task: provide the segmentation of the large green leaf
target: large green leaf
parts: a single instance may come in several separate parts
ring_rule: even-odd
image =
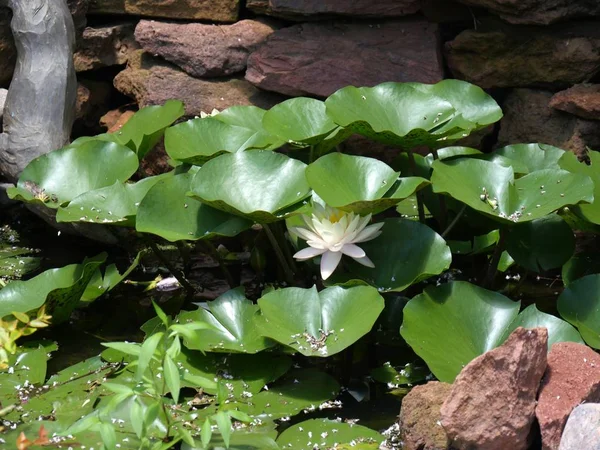
[[[587,344],[596,349],[600,349],[600,274],[591,274],[576,280],[570,283],[561,294],[558,299],[558,311],[562,317],[576,327]]]
[[[305,164],[281,154],[268,151],[256,150],[256,151],[222,155],[206,163],[197,173],[191,183],[192,194],[205,203],[218,209],[235,214],[263,223],[285,219],[288,215],[303,206],[303,202],[310,194],[310,188],[305,178]]]
[[[315,99],[302,97],[298,97],[287,100],[272,107],[263,117],[263,127],[270,133],[286,142],[308,145],[315,145],[321,142],[335,130],[337,126],[326,113],[325,103]]]
[[[262,334],[294,349],[306,356],[329,356],[342,351],[370,331],[384,307],[384,301],[375,289],[364,285],[350,288],[330,287],[318,293],[315,287],[309,289],[289,288],[272,291],[258,300],[261,315],[256,317],[257,323]]]
[[[165,148],[170,157],[178,161],[200,165],[211,159],[223,154],[240,152],[249,148],[256,148],[256,144],[268,146],[270,142],[262,139],[256,140],[257,130],[228,124],[212,117],[193,119],[174,126],[165,131]]]
[[[494,150],[494,152],[486,154],[493,158],[499,156],[509,161],[513,167],[519,166],[526,168],[519,173],[528,173],[540,170],[549,169],[559,169],[559,161],[566,151],[550,145],[535,143],[529,144],[519,144],[511,145]],[[515,173],[518,171],[515,168]]]
[[[185,195],[190,189],[190,182],[195,174],[188,172],[163,179],[150,189],[139,205],[136,220],[136,231],[155,234],[173,242],[180,240],[191,240],[208,239],[218,236],[234,236],[253,225],[250,221],[229,214],[213,208]]]
[[[336,420],[322,419],[311,419],[299,423],[287,429],[278,437],[277,442],[281,448],[291,448],[297,450],[312,450],[316,448],[347,448],[343,445],[348,444],[348,448],[371,449],[376,450],[385,439],[381,434],[376,431],[366,427],[354,424],[342,423]]]
[[[139,204],[150,189],[161,179],[172,176],[172,172],[146,178],[134,183],[123,183],[119,181],[110,186],[86,192],[75,198],[66,206],[58,208],[56,218],[57,222],[84,222],[130,226],[135,225],[135,218]]]
[[[0,291],[0,318],[15,312],[27,313],[46,304],[46,313],[52,315],[52,323],[57,324],[68,319],[80,300],[85,289],[95,271],[106,259],[107,254],[103,253],[95,257],[87,259],[81,264],[68,265],[62,268],[48,270],[27,281],[13,281]]]
[[[550,169],[535,171],[515,180],[513,169],[487,161],[468,158],[461,158],[454,160],[434,162],[431,180],[434,192],[446,193],[474,209],[506,224],[529,221],[543,217],[566,205],[593,201],[593,182],[589,177],[568,172],[564,170]]]
[[[5,246],[0,240],[0,277],[5,277],[11,279],[18,279],[30,272],[36,270],[39,266],[41,258],[29,256],[30,254],[35,252],[35,250],[23,247],[19,247],[15,245]]]
[[[566,286],[572,282],[587,275],[600,273],[600,255],[596,252],[587,252],[575,255],[563,266],[561,274],[563,283]]]
[[[572,229],[561,217],[554,213],[536,220],[516,225],[509,230],[506,242],[506,249],[515,262],[521,266],[535,272],[541,272],[560,267],[570,259],[575,250],[575,239]]]
[[[256,353],[276,344],[262,336],[255,323],[254,317],[258,312],[258,307],[245,297],[243,288],[230,290],[215,300],[208,303],[207,309],[200,307],[197,311],[181,312],[176,319],[182,324],[194,322],[205,323],[210,327],[194,331],[193,338],[187,337],[184,344],[189,348],[202,351],[248,353]]]
[[[386,164],[376,159],[366,157],[346,155],[341,153],[333,153],[322,157],[307,167],[306,172],[306,177],[310,186],[327,205],[347,211],[353,211],[360,214],[377,213],[393,206],[411,195],[417,190],[428,183],[426,179],[418,177],[399,178],[399,174]]]
[[[42,385],[46,379],[47,363],[50,357],[49,351],[57,350],[55,345],[49,347],[43,343],[29,342],[18,348],[16,355],[9,355],[9,360],[6,368],[0,370],[0,396],[3,408],[8,407],[10,403],[18,404],[22,403],[19,400],[20,388],[27,390],[26,385]],[[16,411],[14,416],[9,417],[9,420],[19,418],[22,412]]]
[[[140,160],[145,156],[147,152],[153,148],[163,136],[166,128],[173,124],[176,120],[183,116],[185,112],[184,106],[182,102],[178,100],[167,100],[164,105],[150,106],[141,109],[137,112],[122,126],[120,130],[112,134],[116,142],[131,148],[138,156]]]
[[[242,400],[232,401],[222,405],[221,410],[238,410],[263,421],[269,421],[296,415],[304,410],[314,410],[337,395],[340,387],[336,380],[327,374],[313,369],[296,369],[288,372],[284,378],[258,394],[254,395],[250,399],[246,398]]]
[[[502,344],[510,332],[519,326],[535,327],[542,326],[548,328],[550,342],[571,341],[579,341],[579,337],[572,328],[555,317],[541,313],[534,308],[528,308],[519,315],[520,302],[515,302],[502,295],[462,281],[458,281],[435,287],[429,287],[421,294],[410,300],[404,309],[404,319],[400,334],[413,349],[427,364],[436,377],[442,381],[452,383],[463,367],[476,357]]]
[[[32,161],[21,173],[17,186],[6,191],[9,197],[28,202],[41,203],[50,208],[57,208],[86,192],[104,187],[110,186],[117,182],[124,182],[134,174],[138,167],[138,159],[135,153],[128,148],[115,143],[98,140],[91,140],[78,146],[71,146],[60,149],[41,156]]]
[[[351,86],[343,88],[332,95],[326,100],[327,114],[339,125],[350,129],[369,138],[406,149],[422,145],[433,147],[440,147],[466,136],[472,131],[495,122],[501,118],[501,111],[495,101],[479,88],[463,81],[455,80],[445,80],[435,85],[428,85],[416,83],[399,83],[389,82],[370,88],[366,87],[358,88]]]
[[[593,180],[594,186],[594,202],[590,204],[584,204],[576,205],[570,208],[576,215],[581,217],[587,221],[600,226],[600,200],[596,201],[596,199],[600,199],[600,152],[594,151],[589,151],[588,156],[590,160],[590,164],[579,162],[575,154],[568,152],[564,153],[559,162],[560,167],[571,172],[589,176]]]
[[[346,265],[346,273],[336,273],[330,278],[333,283],[359,279],[377,288],[379,292],[401,291],[413,284],[440,273],[449,268],[452,258],[450,249],[442,237],[427,226],[411,220],[394,218],[384,220],[381,236],[371,241],[359,244],[374,264],[375,268],[368,268],[350,259]]]
[[[284,141],[268,133],[263,126],[263,119],[266,112],[264,109],[254,106],[243,105],[227,108],[212,118],[229,125],[252,130],[254,134],[250,138],[248,142],[243,145],[247,149],[274,149],[284,145]]]

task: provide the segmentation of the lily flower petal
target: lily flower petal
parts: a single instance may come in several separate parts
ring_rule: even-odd
[[[357,259],[365,257],[366,255],[365,251],[356,245],[352,244],[346,244],[342,247],[341,252],[344,254],[353,258]]]
[[[335,270],[341,260],[342,256],[342,252],[332,252],[328,251],[323,254],[320,267],[321,275],[322,279],[325,280],[329,278]]]
[[[309,240],[314,241],[319,240],[319,239],[318,235],[311,231],[301,227],[292,227],[294,228],[290,228],[290,231],[294,233],[303,239],[308,241]]]
[[[365,255],[364,257],[360,258],[354,258],[356,262],[357,262],[365,266],[370,268],[374,268],[375,266],[373,262]]]
[[[383,222],[371,225],[361,231],[353,241],[355,243],[360,243],[369,241],[379,236],[381,233],[380,229],[383,227],[384,223]]]
[[[308,247],[299,251],[292,256],[295,258],[301,260],[306,260],[320,255],[326,252],[328,250],[324,249],[319,249],[312,247]]]

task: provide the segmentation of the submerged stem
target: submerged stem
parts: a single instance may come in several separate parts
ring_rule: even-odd
[[[441,235],[442,238],[445,238],[450,232],[458,222],[463,215],[466,209],[467,205],[465,204],[457,214],[452,221],[444,231]]]
[[[286,280],[289,284],[293,284],[294,279],[294,275],[292,270],[286,259],[283,251],[273,232],[268,224],[262,224],[263,227],[271,244],[284,271]]]
[[[190,298],[195,292],[195,290],[180,271],[174,267],[168,259],[158,247],[156,243],[150,238],[146,238],[147,242],[152,250],[159,259],[167,268],[170,272],[186,290]]]
[[[423,196],[421,191],[417,191],[416,195],[418,211],[419,218],[419,222],[423,224],[425,223],[425,216],[423,202]],[[413,176],[417,176],[417,169],[416,164],[412,150],[407,150],[408,157],[412,172],[413,172]]]
[[[440,208],[440,229],[444,229],[446,227],[447,219],[447,208],[445,200],[445,198],[442,194],[438,196]],[[437,151],[437,149],[433,148],[431,149],[434,159],[434,160],[438,160],[439,158]]]
[[[486,276],[483,283],[483,287],[487,288],[491,288],[497,272],[501,256],[504,250],[505,244],[506,232],[504,228],[500,228],[499,233],[499,239],[491,259]]]

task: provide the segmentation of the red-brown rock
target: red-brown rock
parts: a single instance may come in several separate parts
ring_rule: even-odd
[[[367,0],[247,0],[247,7],[255,12],[289,18],[304,18],[317,15],[321,17],[333,15],[365,17],[397,17],[412,14],[418,11],[420,6],[420,0],[381,0],[377,1]]]
[[[89,14],[124,14],[149,17],[197,20],[204,20],[222,22],[236,22],[239,12],[239,0],[90,0]]]
[[[517,24],[530,24],[545,25],[559,21],[583,17],[587,17],[600,16],[600,2],[592,0],[490,0],[458,0],[464,3],[472,6],[485,8],[509,22]]]
[[[450,394],[441,409],[441,420],[451,442],[451,446],[459,450],[481,449],[490,450],[524,450],[528,448],[536,401],[536,397],[540,382],[546,368],[548,332],[545,328],[526,329],[519,327],[509,337],[503,345],[480,356],[467,365],[457,377]]]
[[[97,134],[102,131],[99,125],[100,118],[109,108],[114,90],[109,81],[100,81],[81,79],[78,85],[76,108],[76,118],[72,131],[74,136]]]
[[[528,89],[515,89],[509,93],[502,105],[504,116],[501,121],[497,145],[499,147],[511,144],[530,142],[536,142],[548,144],[574,152],[582,159],[586,153],[586,147],[595,148],[600,148],[600,128],[597,122],[581,119],[566,113],[551,108],[549,104],[553,94],[547,91]]]
[[[418,19],[371,23],[305,23],[276,31],[249,58],[246,79],[260,88],[294,96],[310,95],[324,97],[347,85],[371,86],[387,81],[436,83],[444,77],[438,53],[437,25]]]
[[[77,43],[77,50],[74,56],[74,62],[77,72],[96,69],[109,66],[125,64],[132,52],[140,48],[135,40],[134,35],[135,24],[129,22],[119,24],[94,28],[89,27],[85,28],[80,39]]]
[[[587,119],[600,120],[600,84],[580,84],[568,89],[555,94],[550,101],[550,107],[564,111],[582,118]]]
[[[261,91],[245,80],[236,78],[229,78],[209,80],[203,80],[192,77],[183,71],[168,63],[149,56],[141,52],[137,52],[129,61],[126,69],[118,74],[114,80],[115,87],[124,94],[134,98],[140,107],[152,105],[160,105],[170,99],[178,99],[184,102],[187,116],[199,116],[201,111],[210,112],[214,108],[221,110],[234,105],[254,105],[267,109],[285,99],[278,95]]]
[[[151,54],[160,56],[177,65],[191,75],[197,77],[211,77],[229,75],[245,70],[249,54],[275,30],[274,25],[264,21],[254,20],[243,20],[231,25],[211,25],[196,23],[170,23],[143,20],[136,26],[135,37],[145,51]]]
[[[403,399],[399,418],[403,445],[403,450],[445,450],[448,446],[448,438],[444,429],[441,425],[441,417],[440,408],[450,393],[452,385],[439,382],[430,382],[424,385],[414,387]]]
[[[562,433],[570,413],[578,405],[585,402],[600,402],[600,356],[590,348],[582,344],[569,342],[561,342],[553,345],[548,355],[548,366],[542,382],[536,410],[536,414],[540,427],[542,438],[543,450],[558,450]]]
[[[448,64],[455,77],[471,82],[483,88],[506,87],[568,87],[574,84],[584,82],[600,72],[600,29],[596,23],[581,23],[560,25],[549,27],[520,27],[503,24],[493,20],[483,20],[477,30],[465,30],[453,40],[445,44],[445,52]]]

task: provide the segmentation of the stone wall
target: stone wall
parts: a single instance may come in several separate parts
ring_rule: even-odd
[[[387,81],[434,83],[448,77],[464,79],[485,88],[500,102],[506,117],[492,130],[469,141],[469,145],[487,148],[513,143],[534,141],[561,146],[583,156],[586,147],[600,149],[600,83],[600,58],[600,4],[599,0],[371,0],[159,0],[68,0],[78,31],[78,48],[74,57],[80,83],[76,135],[97,133],[114,125],[124,111],[177,98],[185,101],[187,116],[240,104],[252,104],[266,108],[290,96],[324,97],[346,85],[373,85]],[[0,87],[8,87],[16,54],[9,30],[10,12],[0,9]]]

